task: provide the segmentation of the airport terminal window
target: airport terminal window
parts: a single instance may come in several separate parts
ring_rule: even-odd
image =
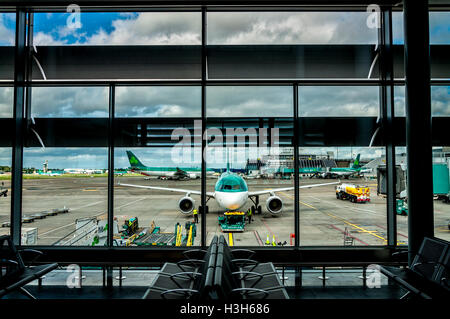
[[[430,60],[431,78],[448,79],[450,78],[450,66],[448,60],[448,46],[450,43],[450,12],[446,11],[429,11],[429,26]],[[403,65],[404,61],[403,50],[404,40],[403,17],[403,12],[393,12],[392,19],[393,25],[392,30],[393,34],[394,54],[394,73],[396,78],[404,78],[404,72]]]
[[[15,13],[4,13],[0,12],[0,80],[12,80],[14,77],[14,56],[15,34],[15,23],[16,17]]]
[[[107,148],[81,148],[53,147],[41,148],[33,147],[24,149],[22,211],[22,236],[27,237],[26,245],[96,246],[105,244],[106,236],[105,228],[107,217]]]
[[[115,88],[115,115],[114,166],[115,170],[114,203],[114,219],[120,233],[114,233],[114,244],[121,246],[156,246],[160,247],[171,246],[201,246],[201,217],[199,212],[201,188],[201,118],[201,88],[197,86],[151,86],[134,87],[130,86],[120,86]],[[194,210],[198,212],[198,223],[194,223]],[[177,233],[182,235],[177,242]],[[134,233],[139,234],[137,238],[132,237]]]
[[[32,116],[38,118],[108,118],[108,88],[104,87],[33,87],[31,96],[32,102]]]
[[[13,101],[14,95],[13,88],[11,87],[0,87],[0,118],[12,118],[13,116]]]
[[[208,244],[214,234],[225,232],[232,232],[227,239],[233,246],[288,246],[293,244],[294,224],[293,173],[293,99],[292,87],[218,86],[207,86],[207,132],[208,136],[206,152],[207,172],[211,170],[212,178],[207,179],[206,189],[209,194],[214,193],[215,197],[208,200],[209,213],[207,217]],[[225,186],[231,186],[230,190]]]
[[[11,161],[12,157],[11,148],[5,147],[0,147],[0,228],[0,235],[5,235],[10,233],[10,222],[11,200]]]
[[[447,86],[431,86],[431,108],[433,117],[450,117],[450,86]],[[394,99],[395,113],[395,117],[405,117],[405,86],[396,86],[395,89]]]
[[[430,44],[450,44],[450,28],[449,30],[450,22],[450,12],[444,11],[429,11],[429,24]],[[393,12],[392,16],[393,20],[393,40],[394,44],[404,44],[403,14],[403,12]]]
[[[450,147],[446,146],[442,147],[433,147],[433,184],[434,206],[434,236],[445,240],[450,241]]]
[[[300,245],[305,246],[381,246],[387,244],[386,207],[386,199],[382,194],[378,194],[377,177],[377,168],[385,158],[385,147],[300,147],[299,152],[300,194]],[[307,188],[305,186],[314,184],[327,184],[319,187]]]
[[[193,86],[176,86],[168,87],[154,86],[150,87],[146,86],[138,87],[123,86],[115,88],[115,117],[182,117],[186,118],[193,117],[201,117],[201,87]]]
[[[396,189],[396,206],[395,214],[396,212],[397,230],[397,245],[408,245],[408,192],[407,187],[408,183],[407,168],[407,149],[404,143],[402,143],[402,146],[395,146],[395,161],[397,178]],[[381,181],[382,187],[386,187],[385,182]],[[380,172],[380,179],[384,179],[382,178],[383,172]],[[384,189],[383,193],[387,192]]]
[[[276,87],[270,86],[209,86],[207,89],[207,116],[211,117],[282,117],[293,116],[292,99],[292,86],[280,86]]]
[[[78,6],[79,13],[59,13],[55,12],[35,13],[33,42],[37,49],[33,71],[33,80],[49,79],[56,80],[69,79],[199,79],[201,75],[201,13],[195,12],[85,12]],[[77,6],[73,5],[75,11]]]
[[[44,13],[35,13],[34,41],[36,45],[48,46],[57,44],[62,45],[197,45],[201,44],[201,18],[199,12],[85,12],[81,8],[79,16],[69,13],[48,12]]]
[[[369,27],[366,21],[370,15],[366,12],[208,12],[208,40],[208,79],[263,79],[342,78],[367,78],[376,55],[375,46],[378,41],[376,28]],[[371,80],[378,78],[378,71],[377,67],[370,75]]]
[[[116,147],[114,151],[115,178],[114,195],[114,245],[148,247],[156,246],[161,247],[174,246],[201,246],[201,217],[199,213],[197,224],[192,213],[200,206],[201,178],[201,148],[186,146],[185,153],[178,153],[179,145],[168,146],[133,147]],[[178,232],[181,233],[180,242],[176,241]]]
[[[271,45],[286,44],[376,44],[378,40],[376,28],[369,28],[366,22],[370,14],[366,12],[314,12],[309,11],[305,12],[208,12],[208,45],[243,45],[250,44],[254,45],[267,44]]]
[[[381,97],[379,68],[375,61],[378,29],[367,27],[368,12],[207,12],[207,35],[206,109],[206,193],[209,215],[195,225],[193,211],[200,205],[201,177],[201,140],[202,92],[199,81],[202,77],[201,12],[87,12],[82,10],[79,21],[68,13],[34,12],[32,75],[32,85],[31,110],[24,141],[22,233],[28,244],[46,245],[105,246],[108,193],[108,173],[114,174],[113,192],[114,246],[163,246],[177,244],[182,246],[208,244],[214,234],[222,234],[225,228],[237,227],[238,231],[226,239],[235,246],[293,245],[294,236],[299,236],[301,246],[384,246],[387,238],[387,205],[374,163],[384,163],[386,142],[381,131],[373,141]],[[7,54],[14,43],[15,13],[0,14],[0,58],[0,80],[12,80],[14,54]],[[447,11],[430,14],[431,46],[448,44]],[[431,88],[433,116],[444,122],[448,116],[448,86],[440,84]],[[355,197],[371,200],[365,204],[338,199],[335,187],[339,181],[367,186],[370,192]],[[300,233],[295,233],[294,172],[294,134],[298,135],[300,178],[299,207]],[[394,64],[401,69],[403,35],[401,13],[394,12]],[[0,87],[0,119],[12,122],[13,87]],[[404,88],[401,80],[395,88],[395,115],[404,117]],[[398,214],[398,245],[407,244],[407,216]],[[0,165],[11,165],[11,146],[1,144]],[[0,221],[6,218],[10,209],[2,197],[0,201]],[[396,155],[404,153],[403,137],[395,135]],[[108,144],[114,153],[113,172],[108,172]],[[294,104],[298,104],[298,132],[294,132]],[[252,79],[272,81],[264,84],[232,82]],[[298,101],[293,101],[295,79],[299,79]],[[201,222],[206,223],[205,243],[201,242]],[[320,86],[302,82],[307,78],[321,80]],[[351,173],[346,180],[330,173]],[[52,87],[44,87],[44,79],[55,81]],[[189,140],[179,143],[182,134],[191,136]],[[109,90],[113,90],[115,104],[111,105]],[[301,187],[323,183],[328,185],[310,188]],[[54,210],[55,214],[42,219],[43,214]],[[374,85],[366,85],[369,73]],[[348,78],[363,84],[347,84]],[[165,80],[157,86],[149,81]],[[115,114],[109,114],[109,106],[114,106]],[[177,231],[181,233],[181,243],[176,240]],[[247,215],[249,208],[252,213],[251,224]],[[435,222],[442,226],[442,218]]]
[[[339,86],[329,86],[325,87],[313,86],[301,86],[299,89],[299,117],[377,117],[379,112],[379,88],[376,86],[361,86],[357,87]]]

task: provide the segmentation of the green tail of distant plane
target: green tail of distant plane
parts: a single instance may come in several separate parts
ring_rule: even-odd
[[[130,151],[126,151],[129,161],[131,168],[136,169],[142,169],[146,167],[137,157],[134,153]]]
[[[354,169],[358,169],[361,168],[360,161],[360,155],[359,153],[353,163],[352,167],[350,168]]]

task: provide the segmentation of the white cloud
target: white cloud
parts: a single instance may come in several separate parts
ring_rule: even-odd
[[[323,44],[332,43],[336,44],[347,43],[377,43],[377,29],[369,29],[366,24],[368,14],[364,12],[299,12],[295,13],[287,12],[271,12],[229,13],[208,13],[208,44]]]
[[[201,17],[199,13],[193,13],[173,12],[171,13],[143,13],[126,15],[127,19],[117,19],[112,21],[112,31],[108,33],[104,28],[99,28],[94,34],[85,37],[86,41],[78,41],[74,44],[93,45],[194,45],[201,45]],[[86,34],[75,36],[81,39]]]
[[[99,87],[35,87],[32,91],[32,115],[35,117],[108,117],[108,110],[109,104],[107,88]]]
[[[6,20],[9,19],[14,19],[12,18],[16,16],[13,14],[0,13],[0,45],[14,45],[15,41],[15,30],[11,29],[6,26]]]
[[[60,40],[56,39],[50,34],[49,34],[42,32],[36,32],[33,36],[33,44],[37,46],[41,46],[48,45],[46,46],[58,45],[62,45],[67,44],[67,40]]]
[[[0,87],[0,118],[9,118],[13,116],[13,88],[9,87]]]
[[[379,105],[378,87],[340,87],[334,86],[332,87],[301,87],[299,90],[300,99],[299,106],[299,115],[309,117],[325,117],[364,116],[370,116],[377,117]]]

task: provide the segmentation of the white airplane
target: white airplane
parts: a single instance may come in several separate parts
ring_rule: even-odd
[[[264,190],[260,191],[249,191],[245,180],[240,176],[227,170],[221,175],[216,183],[214,192],[206,192],[207,199],[214,198],[219,206],[223,209],[229,211],[234,211],[239,209],[246,204],[247,200],[250,198],[256,206],[253,210],[261,214],[261,208],[259,204],[259,195],[270,194],[266,202],[266,209],[273,215],[279,215],[282,211],[283,204],[281,198],[275,195],[275,192],[288,191],[293,190],[295,187],[288,187]],[[155,190],[161,190],[171,192],[176,192],[186,194],[178,202],[179,209],[184,214],[191,214],[195,206],[195,201],[190,195],[201,195],[201,191],[173,188],[127,184],[123,184],[119,182],[118,185],[140,188]],[[303,185],[298,188],[309,188],[337,184],[341,182],[333,182],[319,184]]]

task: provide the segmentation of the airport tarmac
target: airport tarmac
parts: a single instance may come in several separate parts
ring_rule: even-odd
[[[387,236],[386,199],[376,194],[376,180],[350,180],[350,182],[365,184],[370,187],[371,199],[369,203],[354,203],[336,199],[334,185],[300,190],[300,243],[304,246],[343,246],[345,240],[348,245],[361,246],[386,245]],[[23,227],[38,229],[38,245],[52,245],[75,230],[75,219],[89,217],[106,218],[107,206],[107,177],[68,177],[58,176],[54,178],[36,179],[24,179],[23,184],[23,214],[27,215],[64,207],[69,208],[71,212],[34,220],[30,223],[24,223]],[[184,226],[187,221],[193,221],[192,216],[186,216],[178,211],[178,201],[184,194],[127,187],[116,185],[114,193],[114,213],[120,228],[127,218],[138,217],[140,227],[149,227],[153,221],[160,227],[162,232],[174,232],[175,224],[179,223]],[[253,221],[245,226],[245,231],[241,233],[233,233],[233,246],[265,246],[268,237],[271,246],[274,238],[277,244],[286,242],[287,247],[295,240],[291,236],[294,232],[294,191],[276,193],[283,201],[283,214],[274,218],[267,210],[264,204],[269,195],[260,196],[262,215],[253,215]],[[181,181],[149,179],[140,176],[116,177],[122,183],[200,190],[200,180],[185,180]],[[435,200],[435,236],[450,241],[450,232],[447,225],[450,218],[450,204]],[[211,198],[208,202],[209,212],[206,217],[207,243],[216,234],[223,234],[217,220],[223,212]],[[250,191],[292,186],[294,180],[264,179],[248,179],[247,183]],[[408,240],[407,216],[397,216],[399,245],[406,245]],[[10,196],[0,198],[0,224],[9,220]],[[329,182],[334,180],[326,180],[305,178],[300,180],[300,185]],[[207,191],[213,191],[216,179],[207,178]],[[199,223],[194,245],[200,245],[201,228]],[[246,211],[253,203],[249,200],[242,210]],[[201,197],[193,195],[198,207]],[[7,232],[9,228],[0,228],[1,234]],[[5,187],[10,188],[9,181],[5,181]]]

